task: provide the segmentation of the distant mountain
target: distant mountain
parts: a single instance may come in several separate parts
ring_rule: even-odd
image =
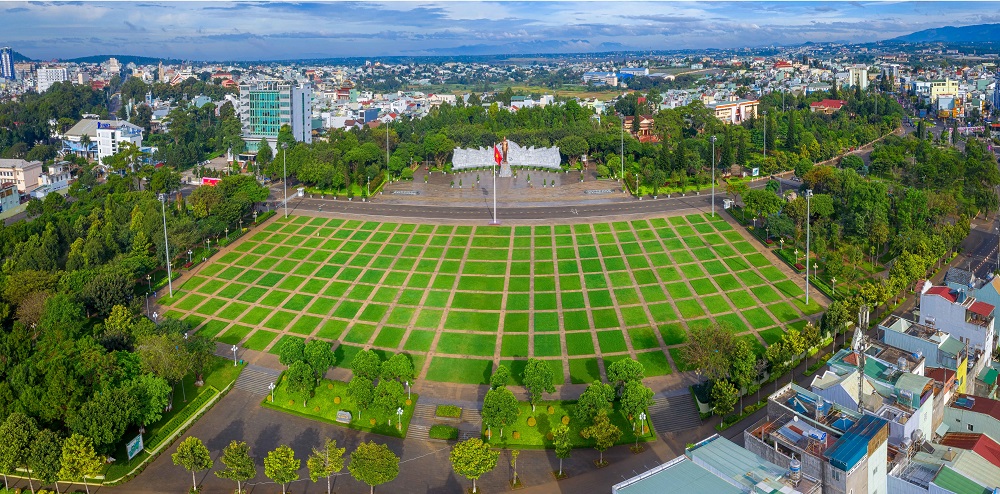
[[[93,64],[106,62],[110,58],[116,58],[121,64],[126,65],[133,62],[137,65],[154,65],[161,61],[167,64],[179,64],[181,60],[129,55],[95,55],[69,59],[63,59],[64,62],[79,63],[86,63]]]
[[[957,27],[951,26],[923,30],[888,40],[892,41],[916,43],[938,42],[955,43],[973,43],[990,42],[1000,39],[1000,24],[982,24]]]
[[[12,50],[12,58],[13,62],[17,63],[22,62],[29,62],[33,61],[33,60],[20,53],[16,51]]]

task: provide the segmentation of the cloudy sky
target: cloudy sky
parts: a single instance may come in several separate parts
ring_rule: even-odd
[[[550,2],[297,2],[137,2],[0,2],[0,46],[7,45],[34,59],[68,58],[102,54],[125,54],[197,60],[257,60],[357,56],[491,54],[737,47],[824,41],[862,42],[889,38],[932,27],[1000,22],[1000,2],[896,2],[883,0],[852,2],[643,2],[570,1]]]

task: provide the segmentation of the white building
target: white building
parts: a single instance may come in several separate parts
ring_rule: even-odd
[[[39,161],[33,161],[29,162],[22,159],[0,159],[0,182],[12,182],[16,184],[19,192],[23,194],[28,193],[35,189],[39,184],[39,179],[42,173],[42,163]]]
[[[97,160],[102,164],[104,159],[119,152],[123,143],[128,142],[134,144],[137,148],[142,148],[143,134],[143,129],[126,121],[120,120],[103,120],[84,118],[62,136],[63,144],[63,152],[96,153]],[[85,150],[81,142],[86,134],[91,143]]]
[[[41,93],[47,90],[54,83],[68,80],[68,76],[66,68],[49,68],[39,68],[37,71],[36,83],[37,91]]]
[[[290,124],[295,141],[308,143],[312,142],[312,89],[310,84],[296,85],[292,82],[281,80],[266,80],[241,84],[238,110],[243,128],[243,137],[246,142],[248,150],[255,151],[261,139],[265,139],[276,149],[277,136],[281,126]]]
[[[992,359],[993,350],[996,345],[994,322],[994,306],[978,300],[974,297],[967,295],[964,290],[954,290],[946,286],[935,286],[925,283],[922,287],[920,299],[920,323],[933,326],[957,338],[968,346],[970,355],[978,354],[984,362]]]
[[[860,86],[860,90],[866,90],[868,87],[868,71],[866,66],[854,66],[849,68],[848,74],[849,76],[847,85],[851,87]]]

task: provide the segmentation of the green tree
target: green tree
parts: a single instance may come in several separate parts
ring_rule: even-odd
[[[395,380],[380,379],[374,390],[374,398],[373,402],[376,413],[391,420],[392,416],[396,415],[396,411],[402,406],[405,398],[405,391],[402,384]],[[402,425],[399,423],[399,429],[402,430]]]
[[[463,476],[473,481],[472,493],[477,493],[476,480],[484,474],[496,467],[500,453],[493,450],[479,438],[471,438],[465,441],[458,443],[451,449],[450,460],[456,474]]]
[[[334,363],[334,356],[331,350],[331,343],[320,340],[311,340],[305,347],[304,354],[305,360],[315,375],[317,380],[322,380],[328,370]]]
[[[713,409],[720,417],[724,417],[733,411],[738,397],[738,391],[734,385],[726,380],[718,380],[713,383],[711,394],[711,398]]]
[[[512,485],[516,486],[519,484],[517,472],[516,468],[517,464],[517,460],[521,451],[517,449],[512,449],[510,453],[511,458],[510,460],[510,464],[513,471],[513,476]]]
[[[553,440],[556,456],[560,459],[558,476],[563,476],[563,460],[570,457],[572,450],[572,446],[569,435],[570,430],[568,426],[564,424],[559,424],[553,431]]]
[[[354,479],[370,486],[370,494],[374,493],[374,486],[393,481],[399,474],[399,457],[384,444],[377,444],[372,441],[360,443],[355,451],[351,453],[348,469]]]
[[[359,420],[362,414],[362,411],[370,407],[374,401],[375,395],[375,386],[372,380],[362,376],[355,375],[348,384],[348,395],[352,397],[358,406]]]
[[[518,411],[517,399],[510,390],[505,387],[489,389],[484,398],[483,407],[481,413],[484,422],[487,426],[491,437],[491,429],[495,426],[500,428],[500,436],[503,437],[503,428],[514,423],[517,419]]]
[[[256,467],[253,459],[250,455],[249,447],[245,442],[233,440],[223,450],[220,461],[226,468],[215,472],[216,477],[232,480],[237,482],[237,493],[243,493],[242,483],[248,481],[256,476]]]
[[[653,394],[652,390],[641,383],[641,381],[628,381],[625,385],[621,397],[621,409],[631,420],[635,420],[641,412],[644,412],[653,402],[652,398]]]
[[[547,362],[531,357],[528,361],[524,371],[524,386],[529,394],[529,400],[533,412],[536,404],[541,398],[543,393],[551,393],[555,391],[553,383],[553,378],[552,371]]]
[[[595,417],[592,425],[581,430],[580,435],[585,439],[593,439],[595,442],[595,447],[600,453],[599,463],[603,465],[603,452],[615,444],[620,438],[622,434],[621,430],[611,422],[606,412],[602,410]]]
[[[291,364],[284,378],[287,391],[295,395],[302,396],[303,407],[305,407],[312,390],[315,386],[316,381],[311,367],[305,362],[300,360]]]
[[[575,166],[582,155],[586,154],[589,150],[589,146],[587,142],[584,138],[577,135],[570,135],[556,142],[556,146],[559,150],[561,154],[565,156],[569,161],[570,165]]]
[[[608,384],[595,381],[587,387],[578,400],[576,409],[574,413],[577,420],[583,423],[589,423],[600,413],[610,413],[612,409],[612,404],[616,394],[614,388]]]
[[[289,482],[292,482],[299,479],[298,471],[301,465],[301,460],[295,458],[294,450],[286,445],[282,445],[268,453],[264,460],[265,474],[268,478],[282,486],[282,494],[286,494],[286,487]]]
[[[197,483],[195,475],[196,471],[206,470],[210,469],[213,465],[210,453],[203,443],[199,438],[193,436],[189,436],[179,445],[176,452],[171,455],[172,461],[175,465],[181,466],[186,470],[190,471],[192,475],[193,490],[197,490]]]
[[[354,376],[361,376],[373,381],[379,378],[381,372],[382,362],[378,354],[371,350],[364,350],[357,353],[352,360],[351,365]]]
[[[7,416],[6,420],[0,426],[0,452],[0,470],[4,475],[5,487],[7,483],[6,472],[14,472],[18,468],[26,466],[30,453],[30,446],[38,432],[35,420],[19,412],[14,412]]]
[[[71,480],[78,479],[84,483],[87,494],[89,494],[89,486],[86,479],[95,477],[101,470],[103,463],[102,459],[96,453],[90,438],[78,434],[74,434],[64,441],[61,451],[61,467],[58,477]]]
[[[736,338],[733,337],[733,331],[716,323],[706,326],[692,328],[690,338],[690,344],[682,349],[682,355],[689,368],[693,368],[700,374],[710,379],[716,379],[726,376],[729,371],[732,353]]]
[[[58,491],[59,472],[61,468],[61,451],[62,441],[58,434],[48,429],[42,429],[36,436],[30,447],[27,463],[29,474],[29,484],[31,474],[35,475],[40,481],[43,486],[54,482]]]
[[[741,408],[742,410],[742,399],[743,395],[742,390],[745,389],[749,392],[749,388],[753,383],[756,376],[756,363],[757,359],[752,347],[746,339],[739,338],[734,341],[733,351],[730,357],[730,362],[729,377],[740,391]]]
[[[296,144],[291,125],[285,124],[279,128],[277,139],[277,144],[279,149],[282,149],[282,144],[286,145],[288,149],[293,148]]]
[[[498,388],[505,387],[508,385],[510,378],[510,374],[508,368],[502,365],[497,368],[492,375],[490,381],[491,388]]]
[[[302,361],[306,359],[305,354],[305,350],[306,346],[304,340],[297,338],[289,338],[282,341],[278,349],[279,357],[279,362],[283,365],[290,367],[294,363],[298,361]]]
[[[642,364],[629,357],[627,357],[616,361],[609,366],[607,372],[608,379],[613,386],[615,386],[619,393],[626,384],[631,381],[641,381],[644,377],[644,368]]]
[[[262,138],[258,144],[256,158],[256,162],[259,167],[263,167],[271,163],[274,157],[272,149],[266,139]]]
[[[415,377],[415,372],[412,361],[409,356],[403,353],[396,353],[382,364],[381,373],[381,378],[397,380],[401,383],[412,383]]]
[[[322,448],[313,448],[312,454],[307,458],[307,467],[309,471],[310,480],[315,483],[324,476],[327,480],[327,494],[331,494],[331,479],[332,475],[342,470],[344,466],[344,460],[345,448],[338,448],[336,440],[328,438],[324,440]]]
[[[157,421],[162,417],[163,411],[170,402],[172,388],[167,381],[150,373],[146,373],[134,378],[131,382],[129,393],[137,397],[138,409],[135,420],[140,425],[144,427]]]

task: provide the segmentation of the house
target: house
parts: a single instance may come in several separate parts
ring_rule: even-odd
[[[825,99],[821,101],[811,103],[810,108],[811,112],[818,112],[826,114],[831,114],[840,110],[847,101],[841,100]]]
[[[641,115],[637,117],[626,116],[624,122],[625,128],[637,139],[641,142],[660,142],[660,137],[654,132],[654,117],[651,115]],[[635,121],[638,117],[638,122]]]
[[[759,104],[759,100],[742,99],[734,102],[714,103],[706,104],[707,107],[715,112],[715,116],[725,123],[736,124],[740,124],[749,119],[755,118],[757,114],[757,109]]]
[[[20,204],[20,194],[16,183],[12,181],[0,182],[0,212],[9,210],[16,207]]]
[[[977,376],[992,358],[993,351],[996,346],[996,336],[994,326],[994,306],[978,300],[963,289],[955,290],[945,286],[930,286],[924,283],[920,297],[920,322],[936,327],[957,338],[968,346],[971,358],[977,362],[972,369],[973,376]]]
[[[891,316],[878,325],[885,343],[925,358],[925,368],[937,367],[942,368],[955,372],[953,378],[957,383],[957,391],[964,394],[967,389],[967,378],[969,356],[966,345],[942,330],[938,328],[906,320],[897,316]]]
[[[0,159],[0,182],[13,182],[16,186],[19,193],[24,194],[29,193],[38,187],[40,178],[42,174],[42,163],[39,161],[28,161],[21,159]]]
[[[950,405],[945,408],[944,422],[948,427],[948,431],[961,432],[984,433],[994,437],[1000,437],[1000,401],[987,398],[963,394],[959,394]]]
[[[588,71],[583,74],[583,83],[586,84],[592,82],[597,85],[601,85],[616,86],[618,83],[618,76],[613,72],[608,72]]]
[[[942,445],[953,448],[973,451],[995,466],[1000,467],[1000,444],[990,436],[986,434],[980,433],[949,432],[938,442]]]
[[[63,154],[71,152],[89,154],[94,153],[98,161],[103,165],[103,160],[119,152],[122,145],[126,143],[134,144],[138,148],[142,148],[143,134],[143,129],[124,120],[106,120],[83,118],[62,136],[62,150]],[[91,145],[84,145],[84,135],[90,141]]]

